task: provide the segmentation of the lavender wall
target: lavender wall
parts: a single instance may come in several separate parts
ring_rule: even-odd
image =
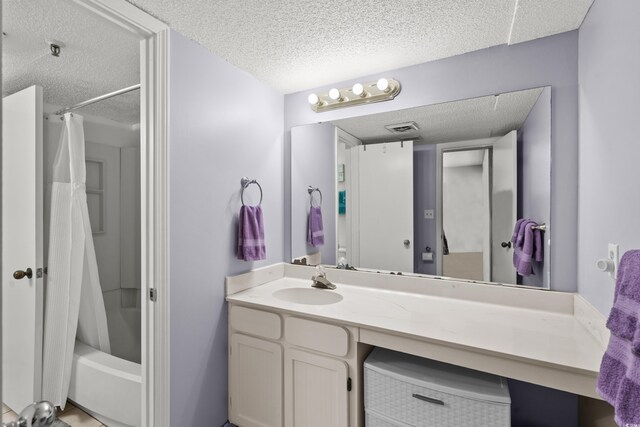
[[[636,0],[618,0],[614,1],[596,0],[581,27],[579,34],[579,56],[580,110],[579,127],[580,139],[579,162],[579,231],[578,274],[579,292],[603,313],[608,314],[613,301],[614,281],[606,274],[598,272],[595,267],[596,260],[607,255],[607,243],[619,243],[621,252],[640,247],[640,199],[637,188],[640,177],[640,148],[638,132],[635,126],[640,116],[640,28],[637,21],[640,16],[640,3]]]
[[[321,260],[323,264],[336,265],[336,206],[337,200],[336,189],[336,175],[335,126],[329,123],[310,126],[302,126],[291,129],[292,143],[292,158],[291,181],[292,185],[291,198],[291,228],[296,231],[292,243],[292,257],[296,257],[321,252]],[[309,185],[319,188],[323,195],[322,212],[323,216],[324,240],[325,244],[318,248],[306,244],[309,207],[310,198],[307,189]],[[316,204],[318,195],[314,194],[314,199]]]
[[[578,124],[578,32],[574,31],[529,42],[508,46],[498,46],[449,58],[338,83],[334,86],[348,87],[357,81],[373,81],[383,75],[398,79],[402,85],[402,91],[393,101],[331,111],[317,114],[310,109],[307,102],[308,93],[315,91],[327,91],[329,87],[315,88],[285,96],[285,158],[290,160],[290,128],[294,126],[407,108],[543,86],[552,86],[552,192],[553,246],[551,256],[552,281],[551,286],[555,290],[576,291],[577,242]],[[290,224],[290,181],[285,182],[286,224]],[[290,162],[285,162],[285,177],[290,177]],[[285,243],[290,241],[290,226],[286,229]],[[290,254],[290,245],[285,244],[285,253]],[[328,67],[341,64],[327,64]]]
[[[223,425],[227,418],[227,316],[224,298],[224,279],[226,275],[241,273],[257,267],[283,261],[283,160],[282,156],[283,96],[173,30],[170,36],[170,134],[169,138],[170,212],[170,264],[171,426]],[[244,262],[235,259],[237,216],[240,206],[240,180],[243,175],[258,179],[264,191],[263,201],[267,260],[258,262]]]
[[[520,197],[519,216],[523,218],[529,218],[539,223],[546,223],[550,231],[554,230],[550,216],[551,210],[549,193],[551,186],[551,124],[549,119],[551,115],[551,88],[545,88],[538,99],[518,133],[519,151],[519,190]],[[543,235],[544,253],[544,260],[542,264],[533,263],[534,275],[522,277],[522,284],[533,286],[544,286],[548,284],[548,275],[550,259],[549,254],[548,237],[555,233],[551,231]]]
[[[414,256],[414,272],[424,274],[436,275],[436,258],[435,254],[436,242],[436,219],[424,219],[424,209],[431,209],[436,210],[436,145],[414,145]],[[422,253],[428,245],[434,252],[433,261],[429,262],[422,261]]]

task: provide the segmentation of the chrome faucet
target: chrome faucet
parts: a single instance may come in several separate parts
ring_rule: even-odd
[[[332,290],[336,289],[336,285],[332,284],[326,277],[326,275],[322,266],[316,266],[316,275],[312,276],[312,280],[313,282],[311,286],[316,288],[323,289],[328,289]]]

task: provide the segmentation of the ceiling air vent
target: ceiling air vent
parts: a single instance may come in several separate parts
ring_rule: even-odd
[[[389,125],[386,125],[385,128],[392,133],[397,134],[402,134],[417,131],[419,128],[415,122],[404,122],[406,123],[401,123]]]

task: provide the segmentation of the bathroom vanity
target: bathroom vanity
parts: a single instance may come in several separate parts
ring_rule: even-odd
[[[438,278],[331,269],[327,270],[327,278],[338,287],[334,291],[311,288],[314,268],[288,264],[278,264],[226,279],[226,293],[229,306],[229,421],[241,426],[364,426],[363,395],[363,361],[373,346],[385,348],[595,398],[595,384],[600,362],[608,337],[603,316],[576,294],[493,285],[479,286],[473,283]]]

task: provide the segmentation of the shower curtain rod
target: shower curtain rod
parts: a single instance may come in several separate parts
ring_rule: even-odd
[[[90,105],[112,97],[113,97],[136,90],[140,89],[141,85],[137,84],[132,86],[121,89],[110,93],[93,98],[70,107],[65,108],[54,113],[56,115],[61,115],[68,112]]]

